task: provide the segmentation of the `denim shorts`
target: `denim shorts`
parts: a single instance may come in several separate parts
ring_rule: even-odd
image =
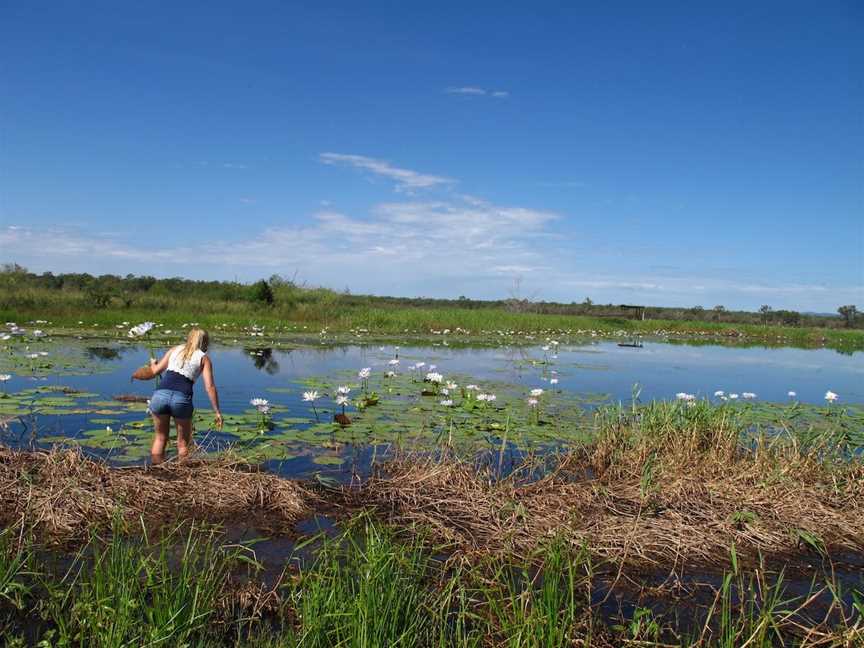
[[[150,411],[156,415],[168,415],[172,416],[176,419],[188,419],[192,418],[194,409],[191,396],[175,390],[165,389],[157,389],[153,394],[150,403]]]

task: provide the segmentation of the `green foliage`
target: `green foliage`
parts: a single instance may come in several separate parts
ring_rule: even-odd
[[[274,294],[268,282],[264,280],[260,280],[251,286],[251,299],[254,303],[263,304],[269,306],[273,306],[275,299]]]

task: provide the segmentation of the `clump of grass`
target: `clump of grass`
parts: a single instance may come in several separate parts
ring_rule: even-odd
[[[432,564],[418,539],[404,544],[396,542],[390,532],[366,518],[362,518],[337,540],[325,540],[310,568],[302,571],[290,596],[300,623],[297,633],[298,645],[325,648],[340,645],[361,647],[426,645],[431,635],[431,596],[426,584]]]
[[[212,533],[191,526],[178,546],[176,531],[155,542],[148,542],[147,537],[127,538],[116,532],[105,544],[94,536],[76,558],[61,580],[44,583],[49,594],[43,613],[59,645],[110,647],[129,645],[187,645],[209,634],[217,617],[220,599],[233,565],[245,558],[240,549],[221,549]]]

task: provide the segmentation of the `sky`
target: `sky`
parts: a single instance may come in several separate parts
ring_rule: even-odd
[[[0,6],[0,262],[16,262],[33,271],[111,273],[250,281],[279,274],[307,285],[386,295],[556,300],[758,309],[760,305],[832,313],[840,304],[864,304],[864,6],[861,2],[720,2],[492,3],[82,2],[5,0]]]

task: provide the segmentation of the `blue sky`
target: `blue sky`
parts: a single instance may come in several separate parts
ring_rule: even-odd
[[[0,10],[0,258],[38,270],[252,280],[278,273],[315,285],[394,295],[506,297],[519,277],[521,294],[538,299],[758,308],[761,304],[821,312],[864,300],[864,5],[858,2],[594,3],[523,3],[521,8],[494,3],[310,3],[28,2],[9,0]]]

